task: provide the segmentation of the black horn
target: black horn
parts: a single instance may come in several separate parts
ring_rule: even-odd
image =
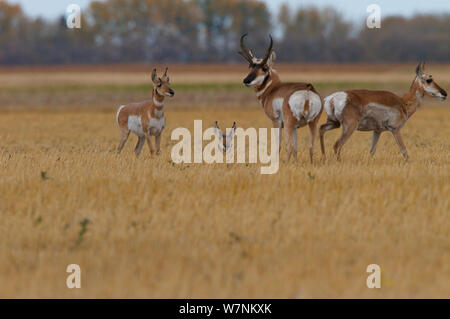
[[[247,35],[248,34],[243,34],[240,40],[240,45],[241,51],[238,53],[246,59],[248,63],[252,64],[253,62],[252,56],[251,55],[249,49],[248,50],[244,43],[244,39]]]
[[[273,44],[273,40],[271,36],[272,35],[269,35],[270,39],[270,43],[269,48],[268,48],[265,56],[262,62],[262,63],[264,66],[267,62],[272,52]]]

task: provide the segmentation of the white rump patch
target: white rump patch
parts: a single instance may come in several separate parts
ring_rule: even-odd
[[[143,131],[141,117],[139,116],[132,116],[132,115],[128,117],[128,129],[137,135],[141,137],[144,136],[144,132]]]
[[[341,121],[342,119],[342,114],[346,105],[347,101],[347,93],[345,92],[336,92],[324,98],[324,105],[325,111],[329,117],[333,120],[337,121]],[[331,100],[333,103],[333,109],[331,106]]]
[[[308,123],[315,119],[322,109],[322,105],[320,97],[315,93],[311,91],[307,90],[300,90],[302,91],[297,91],[292,94],[289,99],[289,106],[295,118],[299,121],[305,121]],[[309,101],[309,111],[305,113],[305,109],[304,109],[306,101]]]
[[[119,114],[121,111],[125,106],[126,105],[121,105],[123,106],[120,106],[116,114],[116,120],[118,123],[118,118]]]

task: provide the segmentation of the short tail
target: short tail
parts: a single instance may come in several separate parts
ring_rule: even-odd
[[[324,98],[324,108],[326,113],[331,119],[335,119],[334,111],[334,107],[333,98],[335,98],[331,95]]]
[[[308,83],[306,87],[307,93],[304,106],[304,110],[303,110],[305,118],[307,119],[309,118],[310,106],[310,95],[311,95],[310,91],[313,87],[312,84]]]
[[[304,108],[304,112],[303,110],[305,118],[307,119],[309,118],[310,104],[309,93],[308,96],[306,100],[305,101]]]
[[[120,111],[121,111],[124,106],[125,108],[125,105],[122,105],[122,107],[121,105],[117,111],[116,115],[116,119],[117,123],[119,123],[118,119]]]

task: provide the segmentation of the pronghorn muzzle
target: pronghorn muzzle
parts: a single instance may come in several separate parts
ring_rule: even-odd
[[[255,81],[256,76],[256,72],[251,72],[243,81],[244,85],[248,86],[249,84],[250,86],[250,82],[251,84],[254,79]]]

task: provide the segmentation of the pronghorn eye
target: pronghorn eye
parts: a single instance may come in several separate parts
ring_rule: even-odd
[[[433,80],[432,79],[428,79],[425,81],[429,84],[432,83]]]

